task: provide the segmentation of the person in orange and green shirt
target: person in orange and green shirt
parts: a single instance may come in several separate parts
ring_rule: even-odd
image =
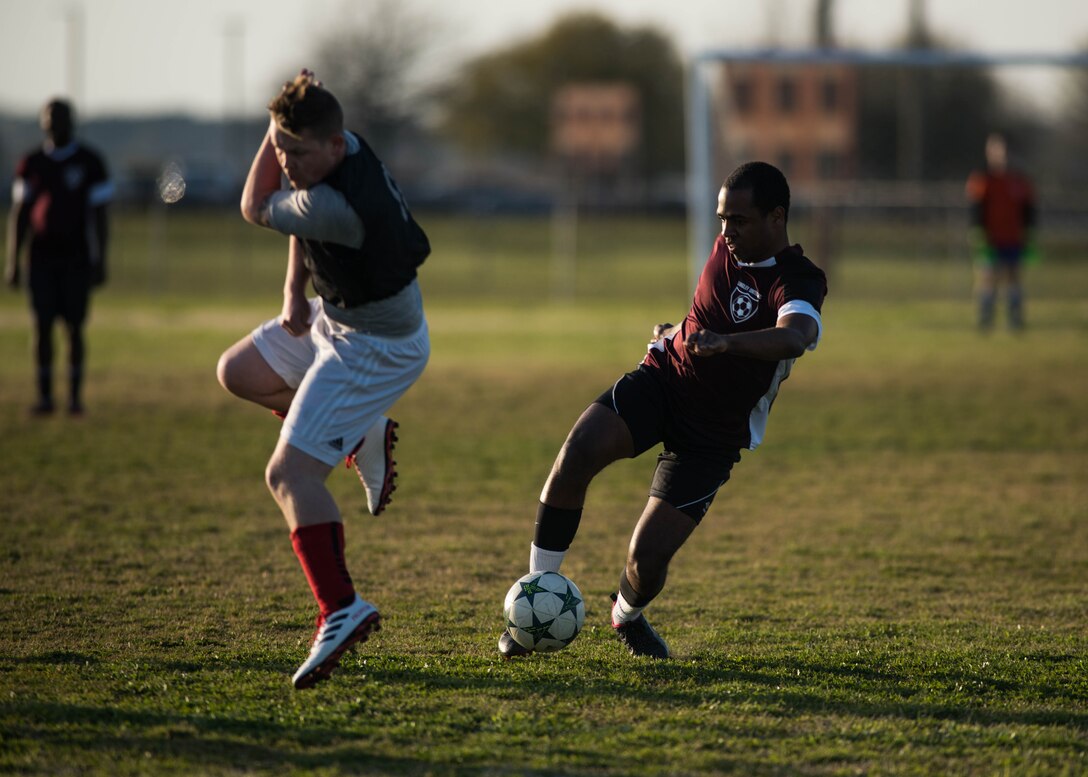
[[[966,190],[971,207],[971,217],[978,269],[978,322],[981,329],[988,331],[993,327],[998,285],[1004,282],[1007,296],[1008,326],[1018,331],[1024,327],[1024,297],[1020,269],[1023,262],[1035,257],[1034,234],[1036,219],[1036,199],[1033,185],[1027,175],[1009,168],[1007,144],[1003,136],[992,133],[987,139],[985,149],[987,169],[972,173],[968,178]]]

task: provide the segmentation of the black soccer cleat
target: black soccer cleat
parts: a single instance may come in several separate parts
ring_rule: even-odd
[[[514,640],[508,631],[504,630],[498,641],[498,649],[501,655],[507,659],[526,656],[532,654],[534,651],[523,646]]]
[[[48,399],[42,399],[38,402],[29,408],[29,414],[33,417],[39,417],[39,418],[51,416],[55,411],[55,406],[52,400]]]
[[[640,614],[637,619],[613,626],[614,631],[630,653],[635,656],[645,656],[657,659],[666,659],[670,657],[669,649],[666,643],[647,621],[644,615]],[[614,609],[616,599],[616,593],[611,595]]]

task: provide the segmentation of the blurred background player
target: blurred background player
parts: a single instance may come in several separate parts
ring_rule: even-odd
[[[74,113],[69,103],[56,98],[45,105],[39,119],[45,138],[42,147],[25,155],[16,166],[13,189],[13,205],[9,220],[6,272],[7,283],[14,289],[21,285],[20,249],[29,235],[28,284],[33,320],[33,348],[36,360],[38,399],[30,411],[37,416],[54,413],[53,382],[53,331],[56,318],[63,320],[68,335],[68,413],[79,416],[83,412],[82,395],[85,354],[83,327],[88,311],[91,288],[105,283],[108,231],[107,206],[115,192],[101,155],[74,139]]]
[[[342,106],[306,69],[269,104],[271,123],[253,162],[243,191],[241,209],[246,220],[290,236],[282,315],[260,326],[221,355],[217,373],[226,390],[273,410],[284,419],[279,440],[266,469],[266,481],[289,526],[293,546],[320,609],[310,654],[292,678],[296,689],[308,688],[331,675],[344,651],[380,627],[378,609],[357,595],[345,561],[342,515],[324,481],[346,454],[355,464],[365,487],[371,513],[382,513],[393,489],[393,422],[384,415],[422,373],[431,353],[416,269],[431,252],[427,237],[411,216],[387,168],[359,136],[344,130]],[[311,282],[319,296],[307,299],[307,287]],[[291,186],[281,190],[281,174]]]
[[[729,176],[720,192],[717,211],[722,229],[698,282],[691,308],[681,325],[657,324],[643,364],[604,392],[577,420],[559,454],[541,494],[530,558],[530,571],[558,571],[578,528],[589,483],[601,470],[618,459],[635,457],[664,442],[651,484],[648,501],[630,540],[625,568],[613,598],[612,627],[631,654],[667,659],[668,646],[647,621],[642,611],[664,588],[669,562],[702,520],[744,449],[755,449],[762,440],[770,407],[797,357],[816,347],[822,327],[820,311],[826,292],[826,276],[786,237],[790,195],[787,180],[777,168],[759,161],[742,165]],[[499,652],[508,658],[528,653],[506,631],[499,638]]]
[[[1002,283],[1006,286],[1008,326],[1017,331],[1024,326],[1024,296],[1021,278],[1021,263],[1034,254],[1033,235],[1036,217],[1035,194],[1031,181],[1023,173],[1009,169],[1007,145],[1003,136],[995,133],[987,138],[985,148],[986,170],[973,172],[968,178],[966,192],[970,203],[978,270],[978,326],[986,331],[993,327],[998,286]]]

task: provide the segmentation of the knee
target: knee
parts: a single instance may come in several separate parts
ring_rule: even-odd
[[[241,391],[239,376],[239,371],[236,365],[236,361],[233,357],[232,351],[228,350],[221,355],[218,361],[216,369],[217,380],[224,389],[232,394],[240,395]]]
[[[267,463],[265,471],[265,484],[277,502],[282,504],[287,498],[291,490],[291,482],[288,469],[282,459],[275,456]]]

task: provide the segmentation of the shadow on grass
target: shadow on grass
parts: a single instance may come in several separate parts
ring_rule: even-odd
[[[1088,719],[1075,694],[1025,681],[988,680],[985,691],[956,691],[979,679],[970,673],[936,672],[921,676],[873,666],[843,666],[800,658],[731,660],[716,654],[695,654],[685,661],[654,662],[621,655],[600,656],[606,638],[592,637],[575,661],[569,653],[507,662],[473,655],[459,657],[379,653],[349,658],[332,681],[302,695],[290,690],[288,677],[295,666],[279,654],[226,654],[213,665],[140,656],[139,667],[149,686],[173,678],[170,697],[153,698],[125,687],[115,673],[118,664],[80,653],[55,651],[17,660],[22,665],[86,665],[91,676],[105,672],[104,691],[113,704],[94,704],[15,698],[5,705],[0,742],[33,742],[52,757],[72,757],[76,765],[134,763],[195,771],[310,771],[415,774],[551,774],[556,770],[510,769],[511,749],[562,747],[564,734],[573,728],[598,730],[594,740],[627,733],[632,723],[624,709],[653,709],[659,722],[697,710],[712,710],[726,737],[743,732],[782,737],[781,721],[817,717],[860,721],[959,722],[976,727],[1032,726],[1085,731]],[[588,750],[584,740],[572,745],[570,768],[560,770],[570,775],[611,773],[607,746]],[[751,753],[718,753],[717,768],[753,774],[778,773]],[[226,689],[198,712],[177,708],[189,682],[199,699],[209,688]],[[838,732],[847,740],[866,725]],[[881,744],[868,743],[867,752],[880,751]],[[237,677],[254,674],[247,686]]]
[[[719,656],[682,663],[677,661],[659,662],[622,656],[615,660],[593,660],[581,663],[582,671],[574,680],[565,672],[522,671],[531,661],[550,661],[549,656],[535,656],[503,663],[509,671],[480,677],[451,674],[439,668],[393,668],[371,661],[368,676],[390,684],[417,683],[438,694],[494,694],[498,685],[504,698],[545,698],[555,702],[576,703],[583,698],[626,698],[662,708],[695,708],[713,702],[726,709],[731,704],[758,705],[783,718],[817,713],[860,718],[962,721],[980,725],[1066,726],[1080,730],[1088,729],[1088,712],[1084,712],[1075,690],[1055,685],[1022,683],[986,677],[983,690],[969,690],[980,682],[977,675],[936,672],[917,677],[866,667],[847,667],[795,660],[757,662],[753,665],[723,665]],[[943,697],[949,700],[911,700],[916,696]]]
[[[235,770],[246,773],[324,770],[350,772],[364,767],[368,773],[432,774],[436,764],[416,758],[393,758],[370,753],[365,744],[342,744],[345,734],[342,730],[274,724],[265,720],[241,721],[208,716],[118,710],[114,708],[53,703],[30,702],[10,705],[9,716],[31,722],[14,730],[0,725],[0,736],[9,743],[30,736],[38,746],[58,758],[71,753],[81,771],[87,771],[91,764],[131,767],[134,760],[146,774],[166,768],[172,772],[199,774],[212,770]],[[291,741],[293,746],[260,743]]]

